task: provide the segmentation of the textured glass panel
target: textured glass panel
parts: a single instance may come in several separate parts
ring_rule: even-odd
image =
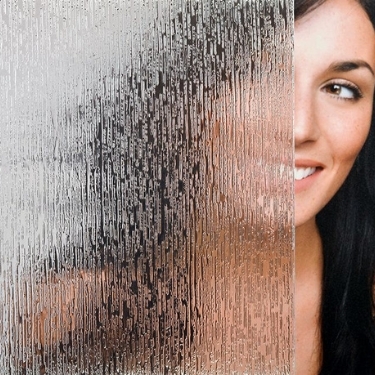
[[[199,0],[147,1],[129,0],[105,1],[3,0],[0,4],[1,51],[0,60],[1,137],[0,160],[0,374],[289,374],[293,364],[292,283],[292,190],[292,126],[291,5],[287,0],[227,1]]]

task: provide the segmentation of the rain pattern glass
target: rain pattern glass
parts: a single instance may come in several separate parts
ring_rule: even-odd
[[[0,374],[289,374],[293,372],[293,306],[292,51],[292,12],[290,0],[143,0],[96,1],[92,0],[4,0],[0,2],[0,115]]]

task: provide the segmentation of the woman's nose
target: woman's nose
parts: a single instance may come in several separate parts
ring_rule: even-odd
[[[319,137],[320,133],[319,121],[317,111],[316,104],[312,95],[306,93],[304,94],[301,90],[296,87],[295,94],[294,126],[294,135],[295,147],[299,146],[307,142],[312,142],[316,141]]]

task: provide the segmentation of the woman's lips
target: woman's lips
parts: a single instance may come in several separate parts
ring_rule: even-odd
[[[299,192],[307,190],[315,181],[318,176],[323,169],[321,166],[314,165],[316,166],[295,166],[294,171],[295,189],[295,193],[298,194]]]

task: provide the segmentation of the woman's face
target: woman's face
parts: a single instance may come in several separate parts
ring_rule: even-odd
[[[329,201],[343,183],[366,139],[369,130],[372,112],[373,94],[375,82],[375,34],[373,26],[363,8],[354,0],[328,0],[320,6],[295,22],[295,73],[295,175],[296,227],[313,221],[316,215]]]

